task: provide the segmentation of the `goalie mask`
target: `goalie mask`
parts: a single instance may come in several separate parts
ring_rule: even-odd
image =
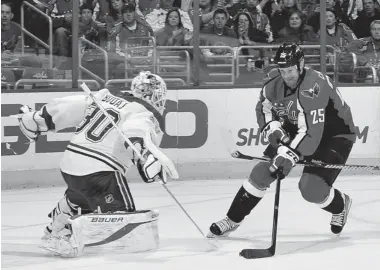
[[[162,114],[165,108],[167,89],[166,84],[161,77],[150,72],[146,71],[147,72],[140,72],[140,74],[133,79],[131,86],[131,90],[134,96],[142,99],[146,101],[153,106]]]

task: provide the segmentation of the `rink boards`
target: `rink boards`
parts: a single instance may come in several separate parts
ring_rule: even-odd
[[[227,148],[237,149],[251,155],[260,156],[268,143],[259,133],[256,119],[255,108],[260,91],[258,88],[246,89],[172,90],[168,93],[167,111],[165,113],[165,132],[161,145],[164,152],[176,163],[182,180],[183,179],[242,178],[249,174],[251,166],[249,162],[233,159],[229,155]],[[63,185],[59,175],[58,165],[63,152],[72,134],[73,129],[41,136],[36,143],[30,145],[17,126],[17,120],[8,116],[17,113],[20,106],[26,104],[33,108],[38,109],[53,98],[71,95],[83,95],[83,92],[60,92],[18,93],[2,93],[2,139],[1,143],[2,165],[2,189],[21,187]],[[350,156],[350,163],[367,164],[380,164],[380,87],[371,87],[341,87],[340,91],[345,101],[350,105],[357,129],[357,141]],[[138,178],[134,168],[128,175],[129,180],[134,180]],[[227,139],[221,135],[221,129],[230,131],[231,137]]]

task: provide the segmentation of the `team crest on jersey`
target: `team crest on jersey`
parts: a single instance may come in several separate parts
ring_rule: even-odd
[[[114,198],[112,194],[109,194],[105,196],[105,199],[106,203],[112,203],[114,200]]]
[[[302,90],[301,93],[304,97],[313,99],[314,97],[318,97],[320,92],[320,88],[318,84],[316,82],[312,89],[311,88],[306,90]]]
[[[291,109],[294,102],[291,99],[287,104],[287,101],[279,102],[275,102],[271,105],[273,105],[272,109],[275,114],[276,115],[280,118],[283,118],[288,117],[289,120],[296,121],[297,119],[297,115],[296,111],[292,110]]]

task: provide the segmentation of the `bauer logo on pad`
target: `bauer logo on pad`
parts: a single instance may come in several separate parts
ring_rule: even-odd
[[[306,90],[302,90],[301,93],[304,96],[308,98],[312,98],[313,99],[314,97],[318,97],[318,96],[320,92],[320,88],[318,84],[316,82],[312,89],[311,88]]]

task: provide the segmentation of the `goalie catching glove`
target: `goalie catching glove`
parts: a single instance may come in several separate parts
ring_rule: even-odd
[[[20,113],[17,117],[19,121],[19,125],[20,129],[25,136],[32,142],[36,141],[41,132],[47,132],[48,129],[45,122],[44,118],[42,118],[38,111],[33,111],[29,106],[25,105],[19,109],[19,113]]]
[[[265,138],[269,141],[270,145],[276,148],[282,143],[282,144],[286,144],[290,142],[290,139],[286,131],[282,128],[282,124],[278,121],[272,121],[268,123],[267,123],[265,127],[263,129],[263,134]]]
[[[280,174],[284,177],[288,175],[292,169],[300,159],[299,157],[293,150],[286,146],[281,145],[278,149],[277,151],[277,155],[274,157],[272,161],[269,169],[272,174]]]

